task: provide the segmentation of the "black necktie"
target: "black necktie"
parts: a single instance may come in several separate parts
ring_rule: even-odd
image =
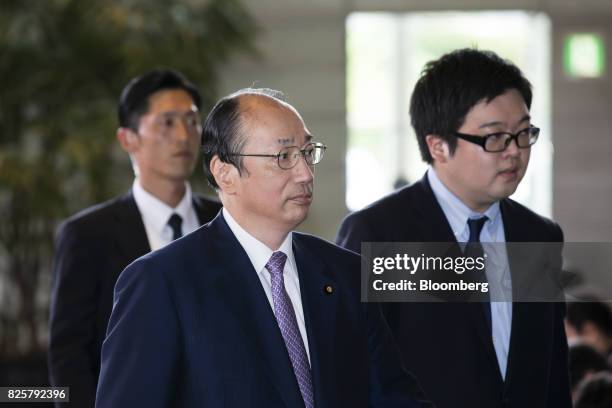
[[[476,219],[468,219],[469,235],[468,241],[466,245],[465,255],[473,258],[480,257],[484,257],[484,250],[480,241],[480,234],[485,223],[488,219],[488,217],[484,216]],[[488,293],[483,294],[483,298],[482,306],[489,329],[492,329],[490,301]],[[481,271],[475,271],[475,279],[477,282],[486,283],[487,279],[485,269]]]
[[[170,217],[168,221],[168,225],[171,227],[173,232],[173,236],[172,240],[175,240],[181,237],[182,237],[182,231],[181,227],[182,223],[182,219],[180,215],[173,213]]]

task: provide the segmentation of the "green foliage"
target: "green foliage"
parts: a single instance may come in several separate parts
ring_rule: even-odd
[[[14,353],[20,324],[27,327],[26,349],[37,348],[42,338],[37,329],[46,318],[46,301],[35,304],[41,275],[49,271],[52,248],[52,236],[58,220],[90,204],[104,200],[125,189],[132,182],[126,155],[118,150],[115,137],[117,101],[122,88],[130,78],[158,66],[172,67],[182,72],[202,89],[204,110],[215,102],[218,69],[236,52],[254,52],[251,40],[256,31],[254,22],[239,0],[88,0],[3,0],[0,4],[0,215],[0,353]],[[5,312],[10,302],[18,304],[11,319]]]

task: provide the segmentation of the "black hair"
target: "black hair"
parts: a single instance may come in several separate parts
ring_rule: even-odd
[[[590,301],[582,302],[571,302],[567,304],[567,311],[566,318],[569,324],[575,328],[579,333],[582,332],[585,323],[590,322],[597,326],[607,337],[612,337],[612,312],[607,304],[597,300],[592,297],[590,298],[584,298]]]
[[[239,98],[244,95],[260,95],[274,99],[281,103],[285,103],[283,92],[266,88],[244,88],[220,99],[208,114],[203,126],[202,133],[203,166],[205,175],[209,184],[215,189],[219,187],[210,170],[210,162],[216,154],[222,162],[231,164],[237,168],[240,175],[244,171],[243,164],[243,157],[234,155],[236,153],[242,153],[243,148],[246,143],[246,139],[243,134],[243,128],[241,118],[242,111],[239,102]]]
[[[579,383],[584,379],[587,374],[610,370],[610,368],[605,357],[595,350],[592,346],[582,343],[570,345],[568,353],[568,364],[571,389],[575,390]]]
[[[522,96],[528,108],[531,106],[532,96],[531,85],[519,69],[511,62],[503,59],[493,52],[467,48],[453,51],[444,55],[437,60],[427,63],[413,91],[410,107],[411,122],[416,134],[423,161],[431,164],[433,160],[425,139],[428,134],[437,135],[448,143],[451,155],[456,150],[457,139],[454,134],[463,124],[469,110],[483,100],[488,102],[510,89],[516,89]]]
[[[119,125],[137,132],[139,125],[140,117],[148,111],[149,107],[149,97],[156,92],[167,89],[182,89],[190,95],[195,105],[200,109],[201,107],[201,96],[199,91],[195,85],[187,80],[182,74],[174,70],[158,68],[130,80],[123,90],[119,99],[118,114]]]
[[[580,385],[576,393],[576,398],[574,402],[574,408],[607,408],[612,407],[612,374],[606,372],[602,372],[593,375],[582,383]]]

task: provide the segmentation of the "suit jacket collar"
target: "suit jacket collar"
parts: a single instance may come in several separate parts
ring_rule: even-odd
[[[250,260],[220,213],[209,225],[211,242],[218,264],[218,285],[234,314],[243,327],[253,347],[253,355],[260,356],[263,367],[286,405],[300,407],[304,405],[285,344],[272,309]],[[325,295],[324,289],[326,285],[334,286],[335,281],[325,265],[300,234],[294,234],[293,248],[299,275],[302,300],[311,360],[311,368],[316,405],[322,405],[325,400],[324,396],[334,391],[327,388],[333,385],[333,372],[330,366],[332,359],[332,331],[335,319],[337,295]]]
[[[504,223],[505,234],[506,242],[523,242],[528,241],[527,237],[531,235],[529,230],[529,226],[516,217],[515,212],[516,203],[509,199],[503,199],[500,203],[500,209]]]

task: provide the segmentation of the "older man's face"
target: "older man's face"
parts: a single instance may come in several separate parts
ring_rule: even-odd
[[[308,165],[301,156],[296,165],[290,169],[285,170],[280,168],[276,157],[244,157],[244,172],[238,181],[237,188],[239,211],[250,220],[280,231],[290,231],[302,222],[307,216],[313,196],[314,167]],[[285,147],[290,146],[303,147],[311,138],[300,116],[291,108],[264,97],[257,97],[241,103],[248,104],[243,111],[243,131],[246,142],[242,154],[266,154],[275,155]]]

